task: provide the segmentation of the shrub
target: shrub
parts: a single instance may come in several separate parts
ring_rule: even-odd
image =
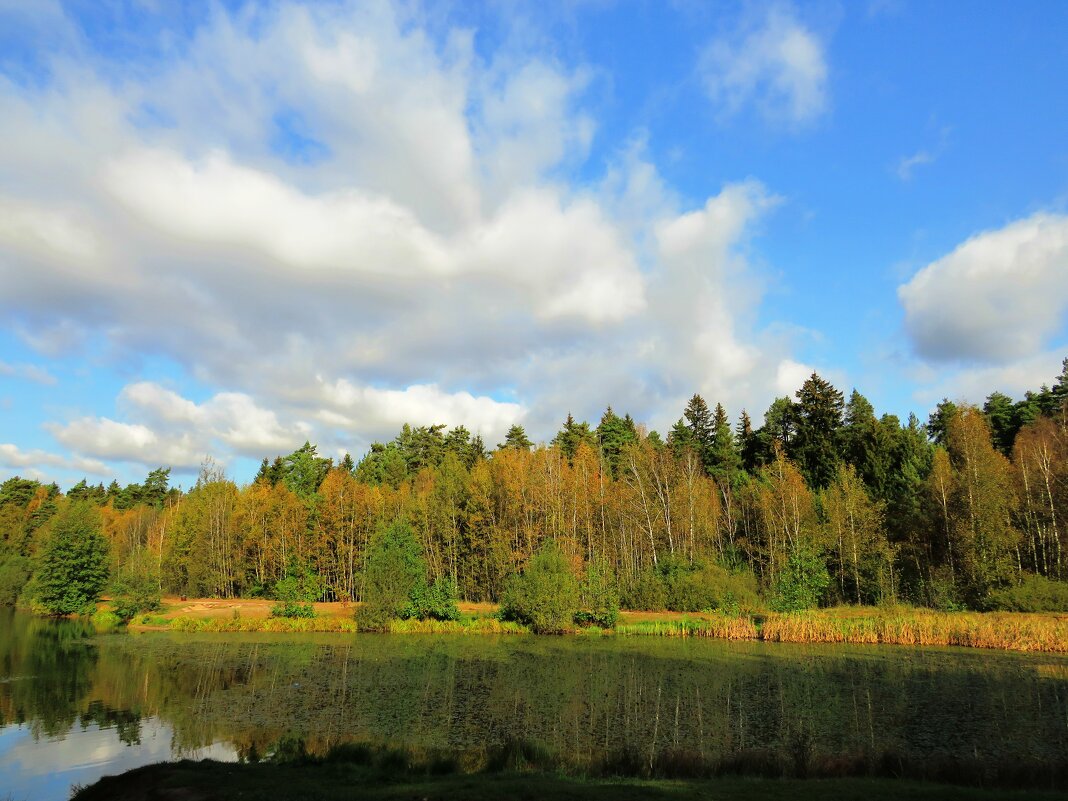
[[[804,546],[797,546],[791,553],[778,579],[772,604],[774,610],[780,612],[800,611],[818,606],[820,599],[831,581],[824,560],[815,549]]]
[[[640,572],[621,595],[621,605],[628,610],[658,611],[667,609],[667,599],[665,587],[657,571],[650,568]]]
[[[989,609],[1022,612],[1068,612],[1068,582],[1055,581],[1039,575],[1027,575],[1020,584],[991,592],[988,598]]]
[[[124,621],[128,621],[141,613],[158,611],[162,605],[159,588],[159,576],[150,554],[146,550],[134,554],[123,567],[111,585],[111,593],[115,614]]]
[[[425,566],[420,547],[407,523],[399,519],[389,526],[378,531],[373,539],[363,579],[362,606],[356,611],[356,620],[362,630],[384,630],[391,619],[401,618],[411,602],[410,597],[413,589],[421,582],[425,582]]]
[[[759,606],[756,579],[746,567],[731,570],[717,563],[708,563],[698,560],[691,562],[678,557],[669,556],[660,560],[655,570],[643,573],[628,594],[627,607],[631,609],[656,610],[665,609],[681,612],[695,612],[715,610],[736,614]]]
[[[587,564],[585,576],[580,588],[581,609],[575,614],[575,623],[585,626],[594,625],[604,628],[611,628],[616,624],[619,614],[619,590],[611,567],[604,559],[592,559]]]
[[[579,585],[566,558],[554,542],[550,541],[541,547],[521,574],[513,576],[509,581],[503,594],[500,613],[503,620],[511,620],[528,625],[537,633],[558,633],[567,629],[572,623],[580,605]]]
[[[316,618],[316,613],[311,603],[321,598],[324,592],[324,584],[322,578],[306,563],[301,563],[292,557],[288,562],[285,577],[275,583],[272,595],[279,603],[272,606],[270,613],[271,617],[286,618]]]
[[[400,615],[401,619],[410,619],[448,621],[460,620],[460,613],[457,604],[457,591],[455,582],[450,577],[442,576],[432,584],[427,584],[425,580],[418,581],[409,592],[408,604]]]
[[[317,614],[312,604],[293,601],[282,601],[272,606],[270,610],[270,616],[277,618],[315,618]]]

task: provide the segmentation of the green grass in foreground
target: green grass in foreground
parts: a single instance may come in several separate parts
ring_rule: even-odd
[[[786,780],[727,777],[707,780],[583,779],[548,773],[505,773],[438,776],[385,771],[367,766],[338,763],[304,764],[235,764],[189,761],[148,766],[114,777],[107,777],[75,794],[72,801],[136,801],[168,798],[196,801],[239,798],[248,801],[363,799],[372,800],[501,799],[578,799],[597,801],[627,801],[631,799],[734,801],[768,801],[785,798],[797,801],[832,799],[839,801],[938,801],[1014,799],[1063,799],[1065,794],[1032,790],[1023,791],[993,790],[879,779]]]

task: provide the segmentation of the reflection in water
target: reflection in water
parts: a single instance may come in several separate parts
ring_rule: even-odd
[[[143,765],[178,758],[202,759],[210,758],[222,761],[233,761],[238,757],[232,746],[220,744],[184,752],[175,752],[172,727],[155,717],[138,722],[139,735],[136,741],[127,741],[111,727],[95,723],[77,723],[64,732],[42,737],[26,724],[0,728],[0,783],[9,797],[27,801],[68,798],[73,785],[88,785],[105,775],[112,775]]]
[[[400,745],[415,750],[473,751],[524,739],[579,767],[624,752],[632,762],[651,764],[665,754],[721,761],[755,753],[806,764],[813,755],[867,761],[892,759],[911,766],[948,762],[1068,764],[1068,658],[964,650],[806,646],[674,639],[166,634],[90,636],[75,624],[47,622],[9,613],[0,619],[0,781],[25,769],[8,742],[13,730],[34,739],[53,766],[69,765],[64,748],[48,739],[62,734],[71,745],[88,736],[110,738],[111,748],[97,760],[110,772],[224,743],[242,759],[270,753],[280,741],[299,739],[312,754],[352,740]],[[72,749],[82,754],[98,747],[92,743]]]

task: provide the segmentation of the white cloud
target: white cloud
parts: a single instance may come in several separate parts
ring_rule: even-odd
[[[981,405],[987,396],[995,390],[1016,398],[1022,398],[1027,391],[1033,391],[1044,385],[1049,386],[1062,370],[1062,362],[1068,349],[1066,342],[1061,348],[1042,352],[1020,358],[1011,364],[967,367],[947,373],[944,369],[928,369],[915,376],[923,386],[912,395],[918,403],[929,412],[944,398]]]
[[[11,137],[0,152],[0,319],[41,352],[66,353],[98,340],[106,357],[132,364],[159,356],[181,365],[208,393],[194,400],[175,386],[131,380],[110,409],[82,409],[48,427],[59,443],[82,456],[155,467],[195,468],[206,454],[226,459],[288,452],[309,439],[331,453],[393,436],[402,422],[463,424],[494,442],[520,420],[535,438],[549,438],[567,411],[594,418],[609,402],[660,428],[672,421],[695,389],[737,414],[743,404],[753,410],[779,392],[780,364],[791,357],[791,341],[756,324],[762,284],[745,250],[778,198],[756,180],[734,183],[696,204],[685,202],[665,183],[637,136],[592,180],[587,160],[597,127],[584,101],[593,73],[535,55],[475,52],[472,31],[438,30],[406,6],[375,3],[305,7],[287,3],[211,14],[174,59],[127,69],[67,47],[43,87],[0,81],[0,114]],[[819,39],[781,9],[738,38],[709,50],[723,103],[757,102],[766,112],[797,122],[811,119],[826,106],[826,64]],[[279,119],[287,119],[300,136],[279,132]]]
[[[1040,213],[997,229],[974,235],[945,256],[929,264],[897,290],[904,310],[906,329],[919,356],[938,362],[1004,363],[1029,357],[1043,349],[1063,329],[1068,311],[1068,216]]]
[[[41,479],[45,474],[39,468],[56,468],[67,471],[78,471],[101,477],[106,476],[111,472],[102,461],[52,453],[39,449],[24,450],[12,443],[0,443],[0,467],[18,470],[29,468],[29,476]]]
[[[787,7],[772,7],[756,25],[738,30],[735,35],[716,38],[705,47],[699,60],[698,71],[711,101],[723,114],[732,115],[749,103],[754,104],[768,119],[797,125],[811,122],[826,110],[828,105],[827,86],[828,68],[823,44],[815,34],[801,23]]]

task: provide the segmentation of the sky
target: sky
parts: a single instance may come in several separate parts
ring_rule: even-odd
[[[759,422],[774,397],[792,394],[814,370],[847,393],[857,387],[881,413],[926,416],[942,397],[979,404],[994,389],[1016,397],[1056,378],[1068,349],[1068,6],[1062,2],[641,2],[170,2],[147,0],[0,0],[0,480],[16,474],[61,483],[141,480],[154,466],[171,466],[173,484],[190,486],[206,456],[246,483],[263,457],[289,453],[308,439],[335,459],[393,437],[403,423],[465,425],[493,446],[517,422],[537,441],[549,441],[569,412],[596,425],[606,405],[663,434],[694,393]]]

